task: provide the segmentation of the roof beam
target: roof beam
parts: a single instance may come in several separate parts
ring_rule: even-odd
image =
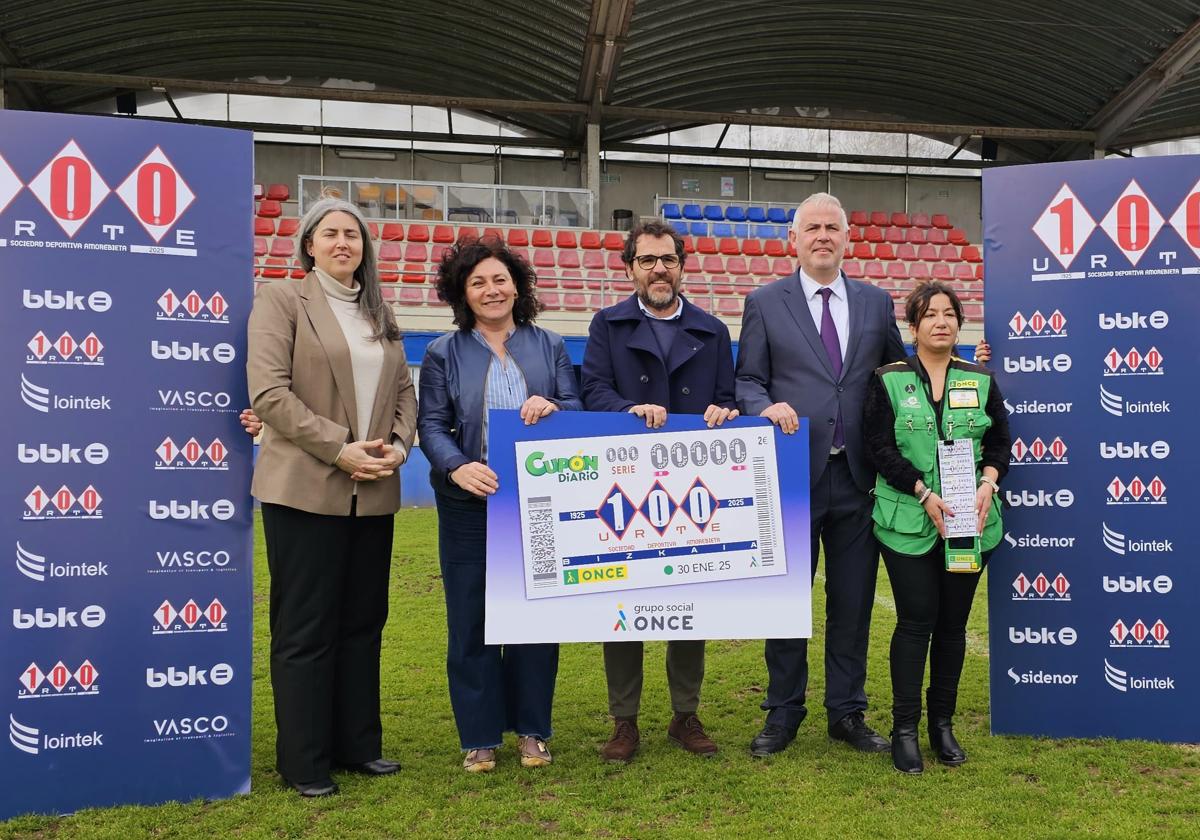
[[[2,31],[0,31],[0,65],[4,70],[4,78],[13,80],[12,72],[20,68],[23,63],[20,57],[7,41]],[[45,108],[46,104],[44,99],[34,86],[18,82],[17,86],[25,103],[35,109],[41,110]]]
[[[626,42],[636,0],[592,0],[588,29],[585,36],[580,75],[577,85],[576,101],[588,104],[588,111],[585,118],[576,118],[576,134],[582,133],[584,123],[599,123],[601,106],[608,98],[619,66],[622,53]]]

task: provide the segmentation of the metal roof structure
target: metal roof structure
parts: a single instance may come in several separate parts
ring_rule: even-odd
[[[628,148],[629,141],[671,128],[716,123],[908,132],[998,146],[999,157],[1016,161],[1060,159],[1200,133],[1200,0],[995,0],[987,4],[955,4],[934,0],[639,0],[14,0],[0,4],[0,70],[7,107],[53,110],[79,109],[125,90],[156,91],[162,97],[191,92],[223,92],[421,105],[478,111],[522,127],[549,146],[584,147],[588,123],[599,125],[602,149]]]

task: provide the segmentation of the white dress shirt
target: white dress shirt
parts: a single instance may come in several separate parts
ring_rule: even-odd
[[[829,301],[831,314],[838,336],[843,362],[846,358],[848,346],[849,317],[846,284],[840,272],[838,276],[828,287],[832,290]],[[802,288],[818,334],[820,334],[823,315],[823,297],[818,293],[821,288],[826,288],[811,278],[801,269],[799,275]]]

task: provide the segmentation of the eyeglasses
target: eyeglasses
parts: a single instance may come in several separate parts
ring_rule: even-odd
[[[652,270],[660,260],[664,268],[669,270],[680,266],[680,259],[676,253],[662,255],[641,255],[634,257],[634,260],[641,269],[646,270]]]

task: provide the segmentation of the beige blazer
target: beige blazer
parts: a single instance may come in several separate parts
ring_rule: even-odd
[[[315,274],[310,273],[299,283],[283,280],[259,288],[249,319],[247,374],[251,407],[265,423],[251,493],[262,502],[281,504],[317,514],[349,515],[355,482],[334,464],[344,444],[352,440],[352,418],[358,417],[350,352],[345,337]],[[417,404],[402,342],[383,340],[384,360],[367,439],[396,440],[406,458],[415,435]],[[358,483],[357,516],[393,514],[400,506],[399,473],[389,478]]]

